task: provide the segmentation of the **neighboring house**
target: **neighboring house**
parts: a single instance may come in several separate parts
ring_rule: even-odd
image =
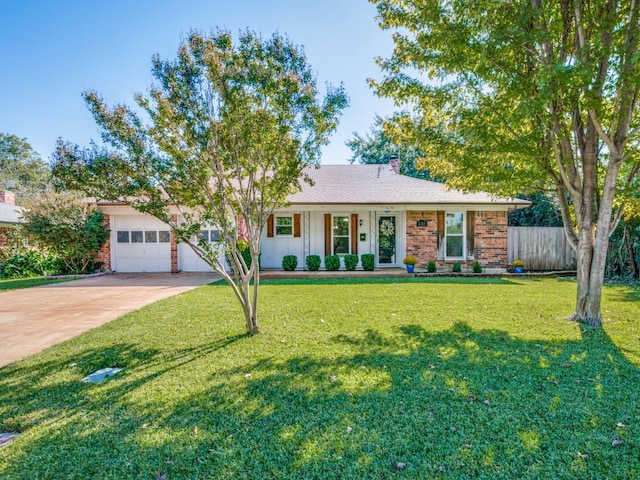
[[[0,191],[0,245],[5,244],[6,242],[6,237],[5,232],[15,227],[21,220],[21,207],[15,205],[15,196],[13,192],[7,191]]]
[[[278,210],[269,217],[261,245],[261,267],[267,269],[280,269],[284,255],[297,255],[299,269],[305,269],[305,257],[311,254],[320,255],[374,253],[377,267],[399,267],[405,255],[416,255],[420,268],[433,259],[441,270],[458,261],[468,266],[476,260],[486,269],[504,269],[507,265],[507,223],[509,210],[528,206],[530,202],[517,199],[496,198],[484,193],[467,194],[454,190],[449,190],[442,184],[409,177],[397,173],[397,162],[386,165],[325,165],[307,170],[314,185],[303,184],[302,191],[289,197],[289,206]],[[152,217],[138,213],[125,205],[101,202],[97,206],[110,218],[111,238],[103,250],[101,260],[114,271],[207,271],[209,267],[198,258],[188,245],[175,243],[167,225]],[[211,241],[217,240],[218,232],[212,228],[203,230],[203,235]]]

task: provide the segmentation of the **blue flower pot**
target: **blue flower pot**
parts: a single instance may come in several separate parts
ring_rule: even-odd
[[[522,274],[524,272],[524,268],[519,266],[518,267],[514,267],[514,273],[518,274]]]
[[[406,265],[407,273],[414,273],[414,265]]]

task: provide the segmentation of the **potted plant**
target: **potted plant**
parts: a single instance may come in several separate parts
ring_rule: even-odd
[[[417,262],[417,258],[413,255],[409,255],[404,258],[403,262],[406,266],[407,271],[408,273],[412,273],[414,272],[414,268]]]
[[[519,259],[513,261],[512,265],[514,269],[514,273],[520,274],[523,273],[524,269],[524,261],[523,261]]]

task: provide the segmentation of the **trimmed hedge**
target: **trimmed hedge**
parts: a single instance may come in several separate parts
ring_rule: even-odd
[[[306,266],[309,271],[318,271],[321,265],[321,257],[318,255],[308,255],[305,260]]]
[[[344,261],[345,267],[347,271],[353,271],[355,270],[358,263],[358,256],[354,254],[348,254],[344,256]]]
[[[328,271],[336,271],[340,269],[340,256],[336,255],[329,255],[325,257],[324,261],[325,265],[325,269]]]
[[[298,264],[298,261],[297,256],[293,255],[287,255],[283,257],[282,264],[282,268],[286,271],[292,271],[296,269]]]
[[[362,255],[361,256],[361,263],[363,270],[368,271],[374,271],[375,269],[375,258],[374,254],[364,254]]]

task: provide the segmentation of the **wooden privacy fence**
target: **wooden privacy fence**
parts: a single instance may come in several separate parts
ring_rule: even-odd
[[[572,269],[576,262],[576,256],[566,239],[563,227],[508,227],[508,260],[509,264],[518,259],[524,260],[526,270],[549,270]]]

